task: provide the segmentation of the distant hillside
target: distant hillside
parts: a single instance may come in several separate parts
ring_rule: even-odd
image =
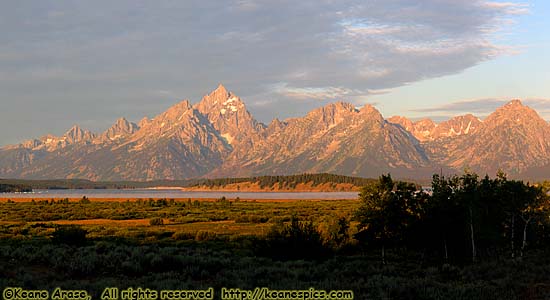
[[[178,180],[174,181],[170,180],[165,180],[141,182],[137,181],[114,181],[110,182],[106,181],[93,181],[82,179],[66,179],[44,180],[34,180],[12,179],[0,179],[0,185],[7,185],[26,186],[35,189],[122,189],[143,188],[160,187],[158,186],[167,187],[182,187],[194,184],[198,180]]]
[[[245,178],[231,178],[209,179],[201,180],[185,188],[185,190],[209,191],[213,190],[234,191],[357,191],[363,186],[375,180],[358,177],[354,177],[324,173],[321,174],[306,174],[283,176],[261,176]]]
[[[374,180],[372,179],[322,173],[324,174],[306,174],[283,176],[264,176],[240,178],[201,179],[179,180],[135,181],[93,181],[82,179],[31,180],[13,179],[0,179],[0,187],[6,186],[5,192],[14,192],[29,191],[33,189],[123,189],[146,188],[184,188],[188,190],[264,191],[354,191]],[[8,186],[13,188],[8,190]]]
[[[8,184],[0,183],[0,193],[4,193],[23,192],[31,192],[32,190],[32,188],[30,186],[18,184]]]

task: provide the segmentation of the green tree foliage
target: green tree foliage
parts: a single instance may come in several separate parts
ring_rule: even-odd
[[[67,244],[72,245],[81,245],[85,244],[87,240],[86,237],[88,231],[78,226],[70,225],[65,226],[58,226],[55,230],[52,235],[52,241],[55,243]]]
[[[373,181],[373,179],[345,176],[325,173],[317,174],[306,174],[302,174],[283,176],[260,176],[244,178],[195,179],[183,180],[131,181],[126,181],[98,182],[82,179],[35,180],[11,179],[0,179],[0,192],[30,192],[34,189],[116,189],[141,188],[161,186],[184,187],[202,186],[215,187],[225,186],[225,185],[245,182],[258,183],[263,188],[277,185],[292,188],[301,183],[310,183],[314,186],[326,183],[334,183],[332,184],[347,183],[359,187]]]
[[[300,221],[296,215],[293,215],[289,224],[277,224],[273,226],[267,237],[266,242],[259,250],[261,254],[277,259],[284,260],[302,259],[311,260],[316,260],[328,257],[331,253],[330,249],[324,243],[320,233],[312,222]]]
[[[114,189],[137,188],[142,188],[160,186],[168,186],[177,187],[186,186],[194,184],[197,180],[168,180],[146,181],[121,181],[103,182],[99,181],[97,182],[84,179],[67,179],[45,180],[35,180],[13,179],[0,179],[0,185],[4,184],[8,185],[23,186],[29,189],[46,189]]]
[[[80,204],[90,204],[91,202],[91,201],[87,196],[83,196],[79,201]]]
[[[24,192],[32,192],[32,188],[30,186],[23,184],[14,184],[0,183],[0,193],[10,193],[19,192],[17,193]]]
[[[355,216],[359,223],[357,238],[366,245],[381,247],[383,263],[385,248],[389,246],[405,246],[435,253],[446,262],[452,258],[459,261],[475,261],[482,257],[492,257],[503,251],[509,252],[510,257],[523,256],[530,243],[540,243],[548,227],[548,197],[543,188],[514,180],[509,180],[500,172],[494,180],[486,176],[480,180],[476,173],[466,172],[461,176],[452,176],[448,178],[438,175],[433,175],[431,196],[413,184],[395,181],[388,175],[381,176],[377,182],[364,187],[360,195],[362,203]]]
[[[230,178],[208,179],[198,181],[192,185],[198,186],[203,185],[211,188],[214,187],[221,187],[226,185],[247,182],[258,183],[261,188],[273,187],[277,184],[280,189],[284,186],[291,188],[295,188],[299,184],[312,183],[312,186],[317,186],[326,183],[330,183],[339,184],[344,183],[351,184],[355,186],[363,186],[374,181],[370,179],[331,174],[326,173],[316,174],[309,174],[305,173],[305,174],[282,176],[261,176],[246,178]]]
[[[382,263],[385,263],[385,248],[389,246],[402,245],[411,235],[411,230],[416,226],[418,221],[424,216],[423,208],[427,198],[425,194],[420,191],[419,187],[411,183],[399,181],[393,181],[390,175],[382,175],[377,182],[368,185],[363,188],[359,196],[362,203],[354,217],[359,221],[359,231],[356,238],[362,241],[377,245],[381,247],[382,259]]]
[[[344,245],[345,243],[349,241],[350,238],[349,233],[350,225],[350,221],[345,217],[340,217],[334,225],[329,228],[330,232],[330,239],[334,244],[336,247],[340,247]]]

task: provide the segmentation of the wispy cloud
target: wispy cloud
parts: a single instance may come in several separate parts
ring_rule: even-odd
[[[42,119],[55,116],[65,103],[83,102],[109,98],[120,106],[135,107],[135,103],[152,103],[168,95],[157,94],[159,98],[150,99],[152,90],[185,91],[184,97],[196,100],[221,82],[251,103],[265,103],[255,107],[255,115],[264,120],[304,113],[328,98],[351,99],[370,96],[414,82],[460,72],[475,65],[502,55],[515,53],[518,48],[499,44],[496,35],[505,30],[518,14],[528,14],[529,6],[518,2],[435,0],[414,1],[406,0],[331,0],[276,1],[230,0],[223,2],[203,0],[147,2],[129,0],[113,1],[104,0],[76,2],[62,0],[33,2],[17,1],[0,3],[0,26],[11,30],[0,30],[0,88],[12,106],[24,99],[29,103],[54,100],[57,105],[40,112]],[[72,124],[86,114],[66,111],[65,115],[73,115]],[[102,114],[112,114],[107,104]],[[0,112],[0,127],[4,125],[4,115]],[[144,110],[151,106],[143,106],[142,115],[151,113]],[[73,92],[60,93],[69,89]]]
[[[471,99],[459,100],[454,102],[448,103],[434,107],[417,109],[411,110],[417,112],[436,112],[459,113],[480,113],[485,114],[493,111],[497,108],[503,105],[512,99],[500,98],[481,98],[477,99]]]
[[[280,83],[272,86],[272,91],[278,94],[284,95],[285,97],[302,100],[307,99],[326,100],[343,99],[353,97],[360,95],[367,95],[369,91],[363,92],[364,91],[350,89],[343,87],[335,87],[331,86],[327,87],[305,87],[307,88],[295,87],[289,86],[288,83]]]
[[[486,2],[482,4],[482,5],[490,9],[495,9],[493,10],[500,11],[505,10],[507,14],[516,15],[520,15],[527,14],[530,12],[529,5],[524,3],[504,2]]]
[[[460,100],[430,108],[425,108],[410,110],[414,112],[427,113],[434,114],[432,113],[440,114],[440,116],[453,116],[459,114],[471,113],[480,117],[486,116],[515,98],[509,97],[500,97],[498,98],[481,98]],[[550,98],[543,98],[531,97],[533,98],[520,99],[524,105],[526,105],[536,110],[541,115],[546,118],[550,117]]]

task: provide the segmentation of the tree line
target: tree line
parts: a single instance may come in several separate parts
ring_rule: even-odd
[[[5,193],[24,192],[32,192],[32,188],[29,186],[21,184],[10,184],[0,183],[0,193]]]
[[[281,187],[284,186],[292,188],[301,183],[312,183],[314,187],[324,183],[345,184],[351,184],[358,187],[363,186],[375,180],[373,179],[339,175],[326,173],[314,174],[305,174],[282,176],[262,176],[235,178],[201,179],[167,180],[139,181],[92,181],[85,179],[63,179],[41,180],[9,179],[0,179],[0,184],[7,185],[25,186],[36,189],[119,189],[142,188],[162,186],[179,187],[190,187],[199,186],[216,187],[239,183],[250,182],[254,183],[258,182],[261,188],[272,187],[277,184]]]
[[[385,263],[387,248],[401,248],[418,250],[447,262],[453,261],[472,262],[485,258],[512,257],[523,257],[529,248],[548,246],[550,241],[549,197],[545,188],[516,180],[510,180],[502,172],[492,179],[487,176],[480,179],[476,173],[466,172],[462,175],[446,177],[441,175],[434,175],[432,181],[432,193],[427,193],[415,184],[393,180],[389,174],[381,176],[378,181],[367,185],[360,192],[361,206],[354,215],[360,226],[356,238],[366,245],[380,248],[382,262]]]
[[[26,186],[33,189],[121,189],[142,188],[162,186],[169,186],[176,187],[187,186],[195,184],[198,180],[188,179],[190,180],[171,180],[139,181],[93,181],[85,179],[52,179],[48,180],[16,179],[0,179],[0,184],[23,186]]]
[[[218,187],[230,184],[244,183],[245,182],[258,183],[261,188],[272,187],[278,183],[279,187],[285,186],[293,188],[300,184],[312,183],[313,186],[317,186],[324,183],[345,184],[351,184],[355,186],[363,186],[374,181],[373,179],[332,174],[327,173],[313,174],[304,173],[304,174],[281,176],[261,176],[241,178],[230,178],[208,179],[197,181],[194,185],[199,186],[203,185],[209,187]]]

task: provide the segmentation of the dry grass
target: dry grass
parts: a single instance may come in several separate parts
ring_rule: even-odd
[[[278,203],[285,202],[308,201],[332,201],[351,200],[349,199],[341,199],[336,200],[324,199],[239,199],[240,202],[261,202]],[[146,201],[150,199],[156,200],[165,199],[167,198],[87,198],[93,202],[136,202],[140,200]],[[22,203],[29,202],[33,200],[38,201],[46,200],[48,201],[52,200],[57,201],[65,199],[57,197],[58,198],[47,197],[41,198],[37,197],[33,198],[13,198],[5,197],[0,199],[0,203],[3,203],[9,200]],[[215,202],[219,200],[218,198],[193,198],[192,201],[207,202]],[[188,202],[189,198],[174,198],[174,201],[179,202]],[[79,197],[80,198],[68,198],[70,202],[78,202],[83,198]],[[230,201],[235,201],[235,198],[226,198]]]
[[[18,232],[50,231],[52,227],[43,228],[35,224],[75,225],[81,226],[89,232],[89,236],[95,238],[119,236],[141,239],[145,237],[165,238],[174,234],[177,240],[193,238],[201,233],[206,233],[206,239],[215,236],[239,236],[246,235],[263,236],[278,222],[287,222],[294,214],[305,220],[312,220],[326,231],[333,222],[341,216],[346,216],[358,206],[358,200],[311,200],[289,199],[256,200],[222,201],[218,199],[204,199],[188,201],[190,199],[174,199],[177,203],[157,205],[156,200],[129,198],[90,198],[91,203],[79,203],[81,198],[70,198],[70,204],[64,203],[63,199],[55,199],[55,204],[48,199],[48,204],[41,203],[36,199],[37,203],[31,204],[31,199],[13,199],[17,203],[7,204],[5,197],[0,204],[0,232],[2,227],[7,235],[22,235]],[[163,218],[162,225],[151,225],[151,219]],[[40,233],[46,235],[52,233],[48,232]]]

